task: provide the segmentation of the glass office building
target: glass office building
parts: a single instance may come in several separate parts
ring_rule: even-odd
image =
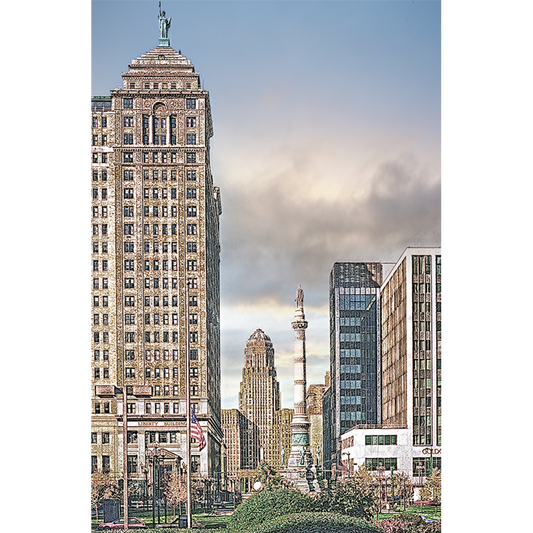
[[[334,264],[330,277],[330,361],[331,377],[332,439],[331,454],[339,453],[335,444],[340,442],[340,436],[354,426],[376,425],[381,423],[381,367],[380,338],[381,334],[380,315],[380,287],[383,275],[383,267],[381,263],[364,263],[345,262]]]

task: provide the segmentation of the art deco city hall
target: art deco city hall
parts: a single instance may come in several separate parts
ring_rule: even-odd
[[[92,470],[108,471],[120,479],[126,461],[130,480],[143,481],[148,450],[156,443],[165,448],[168,467],[173,469],[185,456],[187,383],[189,383],[190,402],[207,438],[207,447],[200,451],[195,443],[192,447],[191,470],[205,476],[220,471],[220,449],[222,438],[220,422],[220,360],[219,217],[221,213],[220,191],[214,184],[211,172],[209,144],[213,131],[208,91],[201,88],[199,75],[189,60],[160,40],[159,46],[132,61],[127,72],[122,73],[123,87],[111,91],[109,96],[92,97],[92,333]],[[127,444],[123,442],[124,413],[127,419]]]

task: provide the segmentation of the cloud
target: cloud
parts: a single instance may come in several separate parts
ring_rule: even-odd
[[[305,292],[305,306],[309,327],[307,331],[308,383],[323,383],[325,373],[329,368],[329,274],[335,261],[376,261],[395,262],[407,246],[440,246],[440,169],[437,163],[426,163],[416,150],[402,150],[387,141],[378,146],[367,140],[367,145],[349,134],[335,140],[320,138],[315,134],[296,134],[282,130],[287,133],[279,143],[259,143],[256,138],[240,143],[238,153],[229,142],[218,165],[218,180],[222,190],[223,212],[221,219],[221,292],[222,394],[224,407],[236,407],[246,341],[258,326],[272,338],[283,407],[291,407],[293,399],[293,372],[292,367],[294,298],[297,286],[301,284]]]
[[[328,158],[328,151],[311,143],[281,148],[266,166],[244,172],[242,178],[226,184],[223,192],[224,208],[222,227],[222,266],[223,272],[222,295],[224,304],[235,304],[247,300],[262,305],[273,303],[280,305],[291,304],[299,282],[306,292],[306,301],[313,305],[322,306],[327,302],[328,275],[335,261],[396,260],[407,246],[430,246],[440,244],[440,175],[423,166],[412,154],[403,154],[386,160],[374,167],[372,174],[364,173]]]

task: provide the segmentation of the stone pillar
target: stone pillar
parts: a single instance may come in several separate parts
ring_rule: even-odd
[[[294,345],[294,416],[291,423],[292,435],[292,442],[291,453],[295,451],[300,453],[303,446],[309,448],[309,428],[310,424],[306,412],[306,345],[305,330],[308,326],[302,305],[295,310],[295,319],[291,324],[295,332]]]
[[[300,287],[297,294],[294,320],[291,324],[295,332],[294,345],[294,415],[291,423],[292,443],[286,469],[281,473],[292,482],[296,488],[304,492],[320,491],[316,478],[316,470],[314,466],[309,444],[310,444],[309,429],[310,423],[306,413],[306,338],[305,331],[308,326],[305,316],[303,304],[303,292]]]

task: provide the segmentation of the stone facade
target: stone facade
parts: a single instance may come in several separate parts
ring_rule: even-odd
[[[92,170],[92,243],[92,468],[105,469],[122,478],[124,459],[122,436],[124,392],[126,392],[128,437],[127,452],[131,480],[145,480],[146,451],[158,443],[172,460],[185,457],[186,431],[186,370],[189,362],[191,403],[209,444],[200,453],[196,444],[192,445],[193,472],[206,476],[219,471],[222,435],[220,416],[220,360],[219,217],[221,213],[220,190],[214,185],[211,170],[209,141],[213,134],[209,96],[191,62],[169,46],[159,46],[133,61],[122,75],[123,85],[105,97],[92,97]]]

